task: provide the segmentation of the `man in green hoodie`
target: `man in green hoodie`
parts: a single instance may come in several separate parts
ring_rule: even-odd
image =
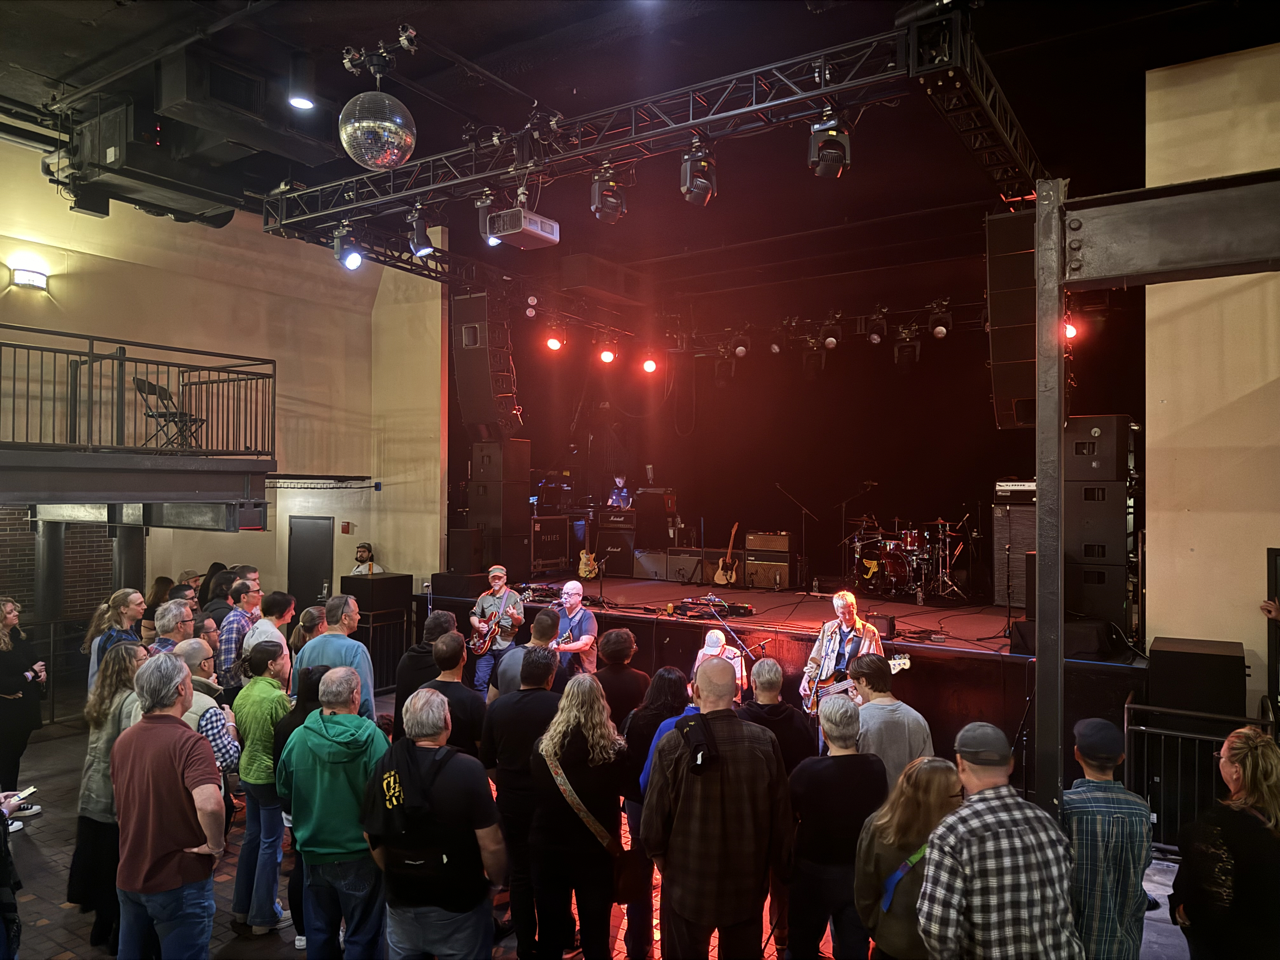
[[[276,768],[277,792],[292,805],[294,843],[306,863],[305,926],[308,960],[340,955],[339,928],[346,921],[345,948],[347,957],[376,957],[383,935],[385,906],[382,874],[372,858],[361,826],[361,808],[366,785],[389,746],[387,737],[372,721],[358,715],[362,694],[359,676],[353,668],[344,666],[327,671],[318,690],[322,709],[309,715],[301,727],[290,736]]]

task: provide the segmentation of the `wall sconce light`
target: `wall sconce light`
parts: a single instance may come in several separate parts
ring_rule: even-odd
[[[32,289],[47,290],[47,274],[35,270],[22,268],[12,268],[11,275],[13,285]]]

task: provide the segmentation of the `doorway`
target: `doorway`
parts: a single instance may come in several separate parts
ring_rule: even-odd
[[[289,522],[288,567],[288,591],[296,600],[295,619],[307,607],[323,603],[333,591],[333,568],[334,518],[328,517],[291,516]]]

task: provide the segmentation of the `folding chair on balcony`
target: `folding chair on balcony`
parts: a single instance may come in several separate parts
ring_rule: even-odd
[[[155,445],[160,449],[171,448],[187,449],[198,446],[197,435],[200,428],[206,423],[205,419],[181,410],[168,387],[134,376],[133,383],[146,408],[145,416],[153,425],[153,429],[142,446],[151,446],[155,440],[163,440]]]

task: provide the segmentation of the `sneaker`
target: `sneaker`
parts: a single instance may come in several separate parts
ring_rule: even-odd
[[[21,831],[25,828],[25,824],[19,820],[10,820],[7,826],[9,834],[13,834]]]
[[[295,936],[294,941],[294,948],[298,951],[306,951],[306,936]]]
[[[37,815],[43,811],[40,805],[28,803],[23,803],[12,813],[11,817],[25,817]]]
[[[280,910],[280,916],[274,924],[267,926],[262,926],[254,925],[251,931],[253,935],[262,935],[291,926],[292,924],[291,912],[288,910]],[[277,909],[280,909],[278,902],[277,903]]]
[[[232,915],[235,922],[242,924],[247,924],[248,920],[248,915],[245,913],[233,913]]]

